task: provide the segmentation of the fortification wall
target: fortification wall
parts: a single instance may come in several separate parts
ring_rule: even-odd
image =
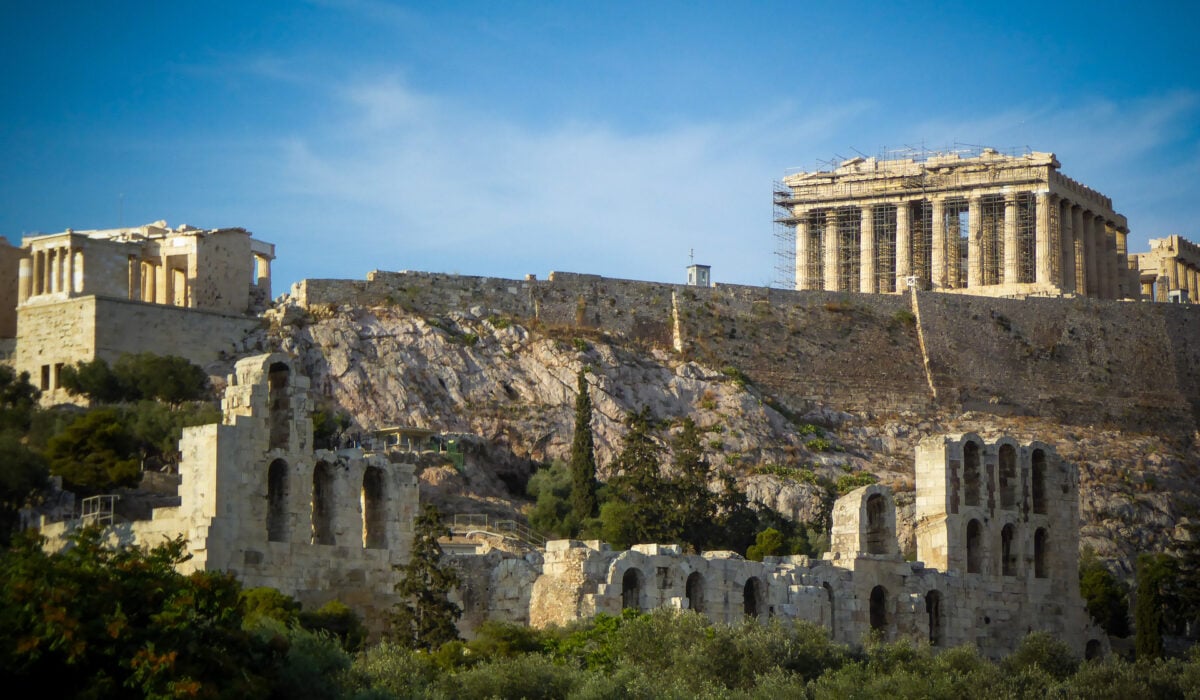
[[[549,280],[511,280],[424,273],[372,273],[367,281],[306,280],[293,287],[293,296],[302,306],[393,305],[430,316],[475,308],[527,322],[597,329],[640,342],[679,350],[685,356],[719,368],[735,367],[762,389],[800,411],[819,403],[850,411],[929,410],[939,406],[954,411],[975,410],[1007,415],[1045,415],[1070,423],[1112,422],[1133,429],[1190,429],[1200,412],[1200,307],[1082,299],[1029,298],[1020,300],[920,292],[914,308],[911,296],[782,290],[731,285],[702,288],[553,272]]]

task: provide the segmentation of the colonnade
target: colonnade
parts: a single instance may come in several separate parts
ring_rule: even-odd
[[[1132,292],[1123,288],[1120,272],[1125,265],[1127,231],[1122,222],[1049,190],[1023,191],[1007,191],[936,195],[919,199],[885,198],[845,206],[795,208],[796,236],[795,288],[837,291],[890,292],[907,290],[910,282],[919,289],[946,290],[1004,285],[1035,285],[1049,291],[1101,298],[1119,298]]]
[[[22,302],[32,296],[63,293],[68,294],[82,291],[84,274],[83,265],[83,252],[66,245],[41,248],[33,250],[28,258],[23,258],[19,264],[19,301]]]

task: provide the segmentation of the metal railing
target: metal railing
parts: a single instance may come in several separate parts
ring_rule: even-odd
[[[500,519],[484,514],[455,514],[449,523],[452,534],[466,536],[481,534],[491,535],[518,541],[533,547],[543,547],[546,541],[545,537],[522,522],[510,519]]]
[[[98,495],[82,499],[81,503],[80,520],[83,525],[111,525],[114,520],[115,501],[120,497],[116,495]]]

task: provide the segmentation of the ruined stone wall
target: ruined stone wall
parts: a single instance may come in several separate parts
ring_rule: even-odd
[[[474,307],[520,320],[597,329],[680,352],[715,367],[735,367],[761,388],[800,411],[817,402],[852,411],[927,410],[935,406],[1012,415],[1045,415],[1069,423],[1113,422],[1134,429],[1187,429],[1200,409],[1200,311],[1191,305],[1146,304],[1084,299],[1005,299],[953,294],[919,293],[915,310],[909,294],[895,295],[780,290],[730,285],[703,288],[555,273],[553,280],[521,281],[447,275],[375,272],[368,281],[306,280],[293,288],[293,297],[304,306],[395,304],[417,313],[436,315]]]
[[[218,235],[195,236],[196,252],[189,271],[193,299],[190,304],[195,307],[229,314],[244,314],[247,310],[247,301],[253,274],[253,257],[251,253],[251,237],[247,231],[227,230]]]
[[[183,570],[214,570],[234,573],[246,587],[269,586],[293,596],[310,609],[336,598],[355,609],[374,633],[384,630],[387,613],[397,599],[393,590],[400,577],[395,567],[407,563],[411,549],[418,496],[417,482],[412,465],[393,463],[381,455],[365,455],[359,450],[311,451],[312,433],[307,379],[296,375],[287,355],[275,354],[244,359],[238,363],[225,395],[223,423],[184,429],[181,447],[179,506],[153,509],[151,519],[117,524],[110,533],[116,542],[150,544],[183,534],[192,557]],[[74,523],[44,524],[42,531],[56,548]]]
[[[64,401],[69,399],[58,387],[56,366],[99,358],[112,362],[122,354],[151,351],[157,354],[180,356],[200,365],[208,364],[225,355],[234,355],[241,338],[260,323],[257,319],[92,295],[25,305],[19,311],[15,366],[17,370],[29,372],[32,382],[50,393],[43,399],[47,401]],[[41,382],[45,371],[49,382]]]

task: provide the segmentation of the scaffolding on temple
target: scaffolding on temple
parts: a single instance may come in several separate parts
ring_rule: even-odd
[[[882,293],[896,292],[896,249],[897,215],[895,205],[876,205],[873,209],[875,264],[875,275],[877,282],[877,290]]]
[[[1036,207],[1034,195],[1030,193],[1020,193],[1017,197],[1016,210],[1017,214],[1016,227],[1017,257],[1017,281],[1021,283],[1032,283],[1036,281]]]
[[[797,222],[790,207],[787,202],[791,196],[790,190],[781,182],[775,181],[773,185],[773,234],[775,241],[775,254],[774,276],[770,286],[781,289],[798,289],[796,233]]]
[[[836,210],[836,218],[838,250],[837,287],[838,291],[859,291],[861,278],[860,271],[861,250],[860,243],[861,209],[857,207],[843,207]]]
[[[1004,199],[1002,195],[989,195],[981,198],[980,207],[980,257],[979,284],[988,285],[1003,283],[1004,263]]]
[[[819,290],[824,288],[825,230],[827,223],[827,211],[814,211],[807,214],[807,259],[801,264],[804,264],[808,282],[804,289]]]

